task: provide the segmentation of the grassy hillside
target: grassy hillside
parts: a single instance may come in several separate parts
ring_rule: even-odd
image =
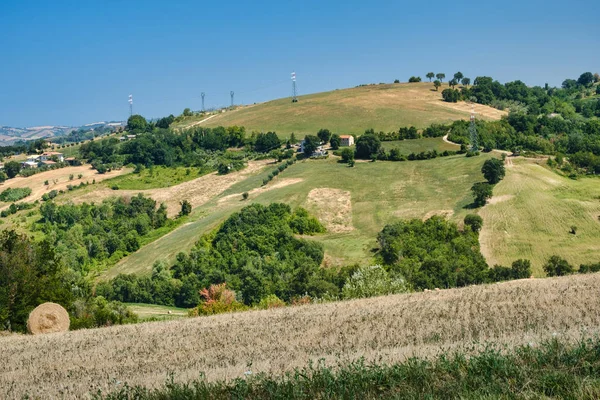
[[[471,187],[474,182],[481,180],[480,166],[489,155],[467,158],[463,156],[456,156],[424,161],[398,162],[358,162],[353,169],[337,162],[336,156],[326,160],[311,160],[299,162],[289,168],[265,187],[260,187],[262,181],[275,167],[268,167],[262,172],[234,185],[212,200],[195,210],[188,223],[126,258],[106,273],[106,277],[112,277],[119,273],[149,272],[155,260],[173,261],[178,252],[189,250],[201,234],[213,229],[231,213],[252,202],[267,204],[273,202],[284,202],[294,207],[303,206],[320,219],[328,229],[328,233],[312,238],[323,243],[326,251],[325,265],[365,264],[369,262],[377,233],[389,222],[403,218],[421,218],[439,214],[445,215],[458,222],[462,220],[468,211],[464,207],[472,202]],[[249,200],[241,201],[242,193],[249,191]]]
[[[300,96],[298,103],[291,103],[290,98],[280,99],[254,105],[242,107],[216,115],[200,123],[205,117],[197,117],[184,120],[175,127],[182,128],[197,124],[208,127],[237,125],[246,127],[247,131],[275,131],[282,137],[288,137],[293,131],[298,135],[313,134],[322,128],[327,128],[337,133],[354,134],[361,134],[367,129],[390,131],[406,126],[413,126],[423,128],[433,123],[439,123],[468,118],[472,107],[464,103],[455,104],[442,102],[441,91],[446,88],[446,84],[438,91],[434,91],[432,83],[414,83],[412,84],[387,84],[366,86]],[[481,119],[499,119],[505,112],[481,105],[474,105]]]
[[[495,187],[493,200],[479,213],[484,219],[484,226],[480,236],[482,251],[490,264],[499,263],[507,266],[516,258],[526,258],[531,260],[534,273],[540,276],[543,264],[549,257],[556,254],[565,258],[571,263],[577,266],[581,263],[600,261],[600,182],[595,178],[584,178],[573,180],[559,175],[533,162],[517,158],[508,165],[506,178]],[[576,235],[570,233],[571,226],[577,226]]]
[[[16,335],[0,338],[4,359],[11,362],[0,363],[0,398],[21,398],[26,392],[32,397],[74,398],[99,390],[118,390],[124,383],[154,387],[164,384],[169,372],[173,372],[176,380],[186,381],[197,378],[203,372],[208,380],[243,378],[246,371],[265,372],[278,376],[284,371],[320,360],[326,365],[344,364],[362,357],[368,362],[388,363],[401,362],[410,356],[431,357],[442,351],[460,350],[471,354],[492,343],[509,348],[524,344],[538,346],[542,340],[554,337],[573,339],[600,333],[600,298],[596,294],[600,281],[600,273],[549,279],[520,280],[506,283],[314,305],[106,328],[32,337]]]

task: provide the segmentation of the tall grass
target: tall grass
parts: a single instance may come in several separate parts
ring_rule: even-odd
[[[581,341],[574,345],[554,339],[543,343],[538,347],[523,346],[505,353],[496,348],[490,347],[471,357],[461,353],[446,353],[432,360],[412,358],[405,362],[387,365],[366,362],[361,360],[333,368],[318,364],[295,370],[278,379],[263,373],[253,377],[248,370],[248,378],[238,378],[232,381],[209,382],[202,378],[185,383],[177,383],[172,379],[160,388],[150,389],[140,386],[126,386],[115,392],[107,394],[97,393],[95,398],[108,400],[131,399],[258,399],[321,399],[325,398],[364,399],[392,398],[399,399],[431,398],[448,399],[483,398],[530,398],[549,397],[567,399],[597,399],[600,395],[600,340],[596,338]]]

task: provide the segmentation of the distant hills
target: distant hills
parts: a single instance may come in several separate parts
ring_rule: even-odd
[[[79,126],[39,126],[23,128],[19,128],[4,126],[0,126],[0,146],[4,146],[11,145],[19,141],[27,141],[45,138],[50,138],[59,137],[68,134],[73,131],[82,130],[86,131],[93,130],[103,127],[107,127],[112,126],[116,127],[123,126],[123,122],[111,121],[107,122],[101,121]]]

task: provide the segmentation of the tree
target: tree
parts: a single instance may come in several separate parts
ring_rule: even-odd
[[[401,82],[397,79],[395,79],[394,82],[396,84]]]
[[[442,91],[442,96],[445,102],[452,102],[457,103],[460,98],[460,92],[457,90],[448,88]]]
[[[480,182],[473,185],[471,189],[475,197],[474,204],[477,208],[485,205],[488,199],[492,197],[493,193],[493,185],[488,183]]]
[[[456,82],[460,82],[461,80],[464,76],[461,71],[458,72],[454,74],[454,79]]]
[[[256,138],[255,147],[255,151],[260,152],[268,152],[271,150],[281,147],[281,143],[276,133],[274,132],[269,132],[265,133],[259,133]]]
[[[316,136],[312,135],[308,135],[304,137],[303,146],[303,150],[306,157],[310,157],[316,151],[319,146],[320,142],[320,139]]]
[[[564,259],[555,255],[550,257],[546,263],[543,268],[546,273],[548,277],[558,276],[562,276],[570,274],[574,271],[573,267]]]
[[[596,83],[600,82],[600,74],[598,73],[594,73],[594,82],[596,82]]]
[[[356,158],[363,159],[370,159],[372,155],[377,155],[381,146],[380,140],[376,135],[372,134],[364,134],[357,139],[356,146]]]
[[[20,172],[21,168],[21,164],[15,161],[10,161],[5,164],[4,169],[5,172],[8,178],[13,178]]]
[[[1,183],[5,182],[8,178],[7,174],[4,171],[0,170],[0,183]]]
[[[185,216],[190,214],[192,210],[192,206],[190,202],[188,200],[184,200],[180,202],[181,206],[181,210],[179,214],[180,217]]]
[[[483,221],[482,217],[476,214],[467,214],[464,219],[464,222],[465,226],[469,226],[473,232],[478,233],[481,229],[483,225]]]
[[[289,142],[291,143],[289,144],[295,144],[297,143],[297,139],[293,131],[290,136]]]
[[[340,149],[339,148],[341,144],[341,139],[339,135],[335,134],[333,134],[329,140],[331,148],[334,150]]]
[[[582,74],[581,74],[577,81],[577,83],[585,87],[591,86],[594,82],[594,75],[590,72],[586,72]]]
[[[454,78],[449,81],[449,86],[453,88],[458,84],[458,80]]]
[[[126,130],[132,132],[136,133],[145,132],[147,128],[148,124],[146,120],[143,116],[139,115],[135,114],[137,115],[133,115],[128,118],[127,123]]]
[[[436,89],[437,92],[440,86],[441,86],[441,82],[439,80],[435,80],[434,82],[434,86]]]
[[[354,161],[354,151],[351,149],[346,147],[342,150],[341,157],[342,162],[347,163]]]
[[[426,75],[427,78],[429,78],[430,83],[432,79],[433,78],[435,77],[435,74],[432,72],[428,72]]]
[[[183,111],[182,115],[185,117],[189,117],[193,115],[192,110],[191,112],[190,108],[185,108]]]
[[[495,184],[504,178],[505,174],[505,170],[504,163],[498,159],[494,158],[485,161],[482,167],[481,171],[487,181],[491,184]]]
[[[462,78],[461,83],[465,86],[471,85],[470,84],[470,78],[464,77],[466,78]]]
[[[531,264],[529,260],[525,259],[520,259],[512,262],[512,273],[513,279],[523,279],[531,277]]]
[[[410,83],[414,83],[421,82],[421,78],[419,77],[411,76],[408,81]]]
[[[436,77],[440,82],[443,82],[444,77],[445,79],[445,74],[443,73],[438,73],[437,72]]]
[[[317,134],[318,138],[324,143],[330,142],[329,141],[331,137],[331,132],[327,129],[320,129]]]

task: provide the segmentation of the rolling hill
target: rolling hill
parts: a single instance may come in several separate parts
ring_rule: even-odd
[[[442,100],[441,91],[446,88],[446,84],[438,91],[434,91],[432,83],[407,83],[403,84],[388,84],[370,85],[300,96],[297,103],[292,103],[290,97],[248,106],[237,107],[233,110],[206,116],[190,117],[175,125],[178,129],[197,125],[210,127],[239,125],[246,127],[247,131],[275,131],[282,137],[288,137],[293,132],[298,135],[315,134],[320,128],[327,128],[336,133],[353,134],[361,134],[367,129],[373,128],[377,131],[391,131],[405,126],[426,127],[433,123],[444,123],[459,119],[467,119],[471,111],[471,105],[464,102],[448,103]],[[499,119],[505,112],[486,106],[475,104],[475,110],[479,118],[488,119]]]

